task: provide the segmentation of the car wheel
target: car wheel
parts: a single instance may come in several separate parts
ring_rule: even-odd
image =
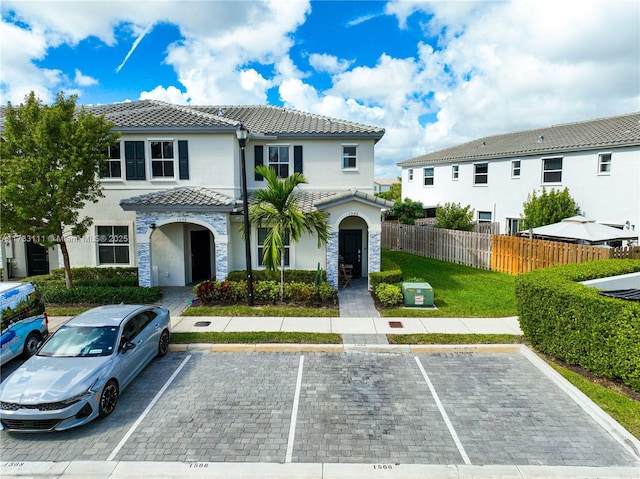
[[[105,417],[111,414],[114,410],[116,406],[118,400],[119,392],[119,388],[117,382],[111,378],[104,387],[100,398],[99,407],[99,417]]]
[[[41,336],[35,332],[31,332],[27,337],[24,344],[23,355],[26,358],[33,356],[37,351],[41,342]]]
[[[166,355],[169,349],[169,331],[165,329],[162,333],[159,342],[158,348],[158,352],[157,356],[162,357]]]

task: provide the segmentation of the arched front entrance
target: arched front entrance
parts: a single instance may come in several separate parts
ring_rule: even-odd
[[[152,286],[182,286],[206,279],[216,278],[215,252],[215,238],[210,230],[198,224],[179,222],[174,222],[153,227],[150,237],[151,279]]]
[[[340,261],[353,266],[352,273],[353,278],[368,277],[368,228],[366,223],[362,218],[355,216],[350,216],[345,218],[340,222],[338,238],[338,251]]]

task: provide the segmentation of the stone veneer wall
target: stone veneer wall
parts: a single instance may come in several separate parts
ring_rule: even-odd
[[[330,232],[327,243],[327,255],[326,262],[327,282],[332,285],[338,291],[338,267],[339,245],[339,239],[338,232]]]

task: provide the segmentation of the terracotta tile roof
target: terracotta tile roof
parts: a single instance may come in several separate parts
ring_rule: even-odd
[[[556,125],[549,127],[486,137],[445,149],[426,154],[397,163],[402,167],[418,166],[431,163],[469,161],[566,152],[640,145],[640,111],[629,114],[574,123]]]
[[[241,106],[218,105],[207,106],[175,105],[154,100],[143,100],[132,102],[117,103],[106,105],[83,105],[86,110],[99,115],[104,114],[107,119],[113,122],[118,130],[180,129],[201,130],[227,132],[234,131],[241,122],[252,135],[299,136],[371,137],[378,141],[384,134],[385,130],[381,128],[280,107],[263,105]]]
[[[126,211],[140,211],[144,210],[159,211],[170,210],[175,211],[190,210],[188,211],[199,210],[230,211],[234,210],[235,202],[231,197],[219,193],[211,189],[203,187],[181,187],[173,189],[155,192],[121,200],[120,205]]]

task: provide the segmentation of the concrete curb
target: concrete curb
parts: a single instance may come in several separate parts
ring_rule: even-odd
[[[249,344],[233,343],[190,343],[188,344],[171,344],[169,350],[175,352],[329,352],[336,353],[349,352],[382,353],[400,354],[412,353],[416,354],[423,353],[500,353],[519,352],[521,344],[458,344],[444,345],[440,344],[426,345],[401,345],[367,344],[302,344],[268,343]]]

